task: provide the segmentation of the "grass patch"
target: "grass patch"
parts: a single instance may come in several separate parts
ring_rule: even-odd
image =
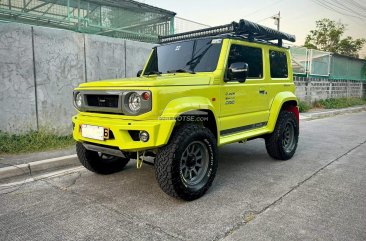
[[[311,109],[313,108],[320,109],[337,109],[350,107],[360,105],[366,105],[366,99],[358,98],[336,98],[338,99],[330,98],[332,99],[319,100],[310,105],[308,103],[300,101],[298,107],[299,105],[299,111],[302,113],[307,112]]]
[[[51,150],[56,149],[60,149],[72,146],[75,142],[71,135],[65,136],[61,136],[45,131],[31,131],[27,133],[17,135],[5,133],[0,131],[0,154],[10,154],[27,153],[41,151]]]
[[[356,98],[341,98],[333,99],[334,98],[330,99],[320,100],[314,103],[314,107],[328,109],[334,109],[345,108],[360,105],[366,105],[366,99]]]
[[[308,112],[311,108],[311,107],[308,103],[300,101],[299,102],[299,106],[298,104],[299,110],[301,113],[306,112]]]

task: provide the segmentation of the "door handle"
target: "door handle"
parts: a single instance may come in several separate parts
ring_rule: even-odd
[[[264,95],[268,93],[264,90],[259,90],[259,94]]]

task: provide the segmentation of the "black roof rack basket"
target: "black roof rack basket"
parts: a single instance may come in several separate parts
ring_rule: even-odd
[[[187,32],[172,35],[164,36],[159,36],[159,41],[161,44],[166,43],[180,41],[190,39],[212,36],[215,36],[229,34],[233,36],[238,36],[246,38],[250,41],[254,41],[255,40],[260,41],[264,41],[269,42],[273,40],[278,40],[278,45],[282,46],[283,39],[291,42],[295,42],[296,40],[295,36],[272,29],[268,27],[257,24],[247,20],[241,19],[239,23],[235,22],[225,25]]]

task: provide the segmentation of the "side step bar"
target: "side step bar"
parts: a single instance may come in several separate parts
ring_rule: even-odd
[[[87,150],[99,152],[110,155],[119,157],[126,158],[126,157],[123,153],[123,152],[117,149],[110,148],[106,147],[98,146],[100,145],[95,145],[87,143],[82,143],[83,145]]]

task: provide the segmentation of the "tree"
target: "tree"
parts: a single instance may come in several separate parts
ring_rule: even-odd
[[[366,42],[366,40],[362,38],[360,39],[354,39],[348,35],[346,38],[342,38],[342,36],[346,30],[346,26],[340,22],[336,23],[336,22],[327,18],[316,21],[316,29],[310,31],[306,38],[304,46],[305,47],[313,49],[317,49],[325,51],[332,52],[353,57],[359,57],[358,53]]]

